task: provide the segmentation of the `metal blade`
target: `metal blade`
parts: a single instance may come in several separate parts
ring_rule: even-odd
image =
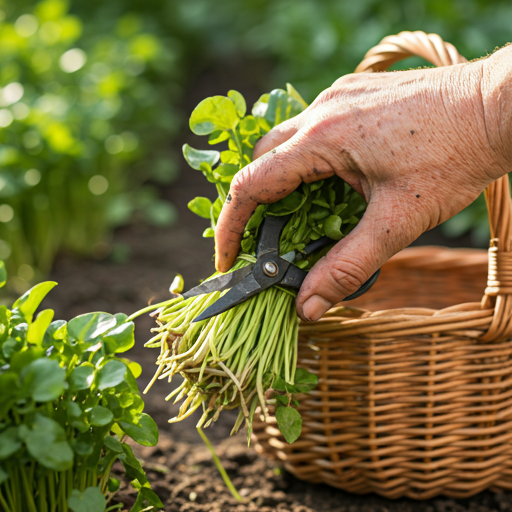
[[[220,298],[193,320],[193,322],[201,321],[212,317],[222,313],[243,302],[261,291],[261,287],[252,274],[248,274],[240,283],[233,287],[224,295]]]
[[[203,294],[207,294],[216,291],[223,291],[236,285],[239,283],[251,272],[253,265],[248,265],[248,266],[222,275],[206,281],[188,291],[182,295],[184,299],[188,299],[188,298]]]

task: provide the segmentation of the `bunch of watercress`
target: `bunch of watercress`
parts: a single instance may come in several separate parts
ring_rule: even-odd
[[[317,385],[317,377],[302,369],[296,370],[297,354],[298,319],[295,310],[295,293],[276,285],[215,318],[195,323],[191,321],[223,294],[216,292],[184,300],[181,296],[156,306],[157,333],[146,345],[160,348],[156,378],[171,378],[178,372],[184,377],[183,383],[167,397],[184,400],[175,421],[185,418],[202,406],[204,412],[197,426],[208,425],[217,419],[221,410],[239,407],[240,412],[232,433],[237,431],[245,419],[250,434],[254,414],[259,404],[263,415],[267,414],[267,404],[276,405],[275,413],[279,428],[289,443],[295,441],[300,434],[302,422],[293,394],[308,392]],[[203,100],[192,113],[189,126],[196,135],[208,135],[210,144],[228,143],[225,151],[197,150],[187,145],[183,147],[184,156],[192,168],[202,171],[208,180],[216,185],[218,197],[213,203],[207,198],[197,197],[188,204],[193,213],[212,221],[202,236],[213,238],[217,221],[234,175],[251,161],[254,144],[275,125],[300,113],[307,105],[294,88],[289,84],[286,91],[278,89],[262,96],[253,106],[251,114],[246,115],[246,102],[238,91],[229,91],[227,97],[216,96]],[[335,243],[350,232],[363,215],[366,205],[365,200],[337,176],[309,184],[304,183],[288,196],[272,205],[260,205],[247,224],[241,245],[242,249],[233,271],[254,262],[259,228],[265,216],[292,215],[280,237],[280,254],[294,250],[300,253],[308,243],[326,235]],[[307,271],[330,247],[295,263]],[[278,392],[274,398],[266,398],[268,388]]]
[[[152,418],[143,412],[144,405],[137,387],[136,378],[140,373],[140,365],[115,355],[131,348],[134,343],[134,324],[123,314],[91,313],[79,316],[67,322],[61,320],[53,321],[54,312],[50,309],[42,310],[34,320],[34,313],[47,293],[55,286],[55,282],[44,282],[35,286],[16,301],[11,309],[0,305],[0,509],[4,512],[102,512],[119,508],[107,506],[121,483],[109,473],[115,460],[121,460],[127,474],[140,493],[131,512],[161,508],[162,504],[151,488],[142,466],[125,440],[128,436],[141,445],[154,446],[158,439],[158,429]],[[4,285],[6,277],[3,262],[0,262],[0,284]]]

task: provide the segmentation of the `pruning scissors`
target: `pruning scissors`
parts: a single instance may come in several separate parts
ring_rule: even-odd
[[[256,253],[257,261],[253,264],[206,281],[183,294],[185,299],[195,296],[212,292],[229,290],[192,321],[198,322],[220,314],[230,309],[272,286],[277,285],[289,288],[298,291],[307,274],[304,270],[293,264],[321,249],[336,242],[325,236],[308,244],[302,252],[291,251],[281,256],[279,252],[279,242],[281,233],[291,216],[267,216],[263,221]],[[344,299],[344,301],[353,300],[368,291],[376,281],[380,273],[380,268],[355,292]]]

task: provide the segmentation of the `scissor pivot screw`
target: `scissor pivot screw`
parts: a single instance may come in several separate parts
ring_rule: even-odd
[[[272,261],[269,261],[264,264],[263,269],[264,272],[266,276],[272,277],[276,276],[278,273],[278,267],[276,263]]]

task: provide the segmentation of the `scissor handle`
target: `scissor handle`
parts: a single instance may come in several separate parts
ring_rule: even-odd
[[[300,254],[304,257],[310,256],[312,254],[332,244],[336,243],[336,241],[326,236],[324,236],[314,241],[310,242]]]
[[[261,225],[260,234],[256,255],[258,255],[269,252],[275,252],[279,255],[279,243],[281,234],[285,226],[291,218],[291,214],[281,216],[272,216],[270,215],[265,217]]]

